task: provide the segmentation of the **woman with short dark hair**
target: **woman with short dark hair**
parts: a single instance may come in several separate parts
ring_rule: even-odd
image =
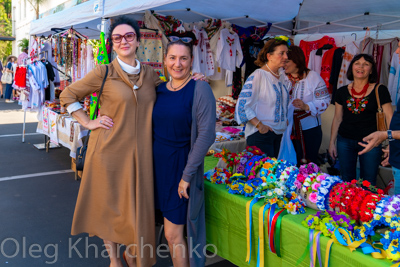
[[[376,115],[378,107],[376,93],[378,89],[379,100],[386,117],[387,124],[389,125],[393,114],[390,95],[386,86],[377,84],[377,75],[376,65],[371,55],[365,54],[359,54],[354,57],[349,66],[347,73],[347,78],[353,82],[338,89],[335,98],[335,113],[332,124],[329,151],[330,155],[334,158],[339,157],[340,171],[343,181],[350,181],[354,179],[359,179],[356,175],[357,157],[359,157],[360,165],[360,178],[369,181],[372,185],[376,185],[376,178],[378,171],[382,153],[381,146],[376,147],[367,153],[357,156],[363,147],[358,144],[365,137],[377,130],[377,122]]]
[[[325,82],[317,72],[308,69],[306,65],[304,53],[300,47],[296,46],[291,46],[288,53],[288,60],[285,65],[285,71],[291,83],[290,94],[290,100],[295,108],[294,115],[294,131],[292,131],[292,138],[297,157],[298,164],[303,164],[309,162],[318,163],[318,157],[319,149],[322,141],[321,114],[329,107],[330,97]]]
[[[278,157],[282,135],[287,126],[287,110],[289,99],[289,91],[287,79],[282,68],[286,62],[289,42],[287,37],[280,36],[267,41],[259,53],[255,64],[261,67],[249,76],[244,85],[237,101],[235,116],[235,120],[239,123],[247,123],[245,133],[247,145],[252,146],[256,146],[270,157]]]

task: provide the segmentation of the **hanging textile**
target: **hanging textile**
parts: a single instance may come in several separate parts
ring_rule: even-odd
[[[24,52],[23,52],[18,56],[17,61],[17,65],[19,66],[24,65],[25,58],[26,59],[28,58],[28,54]]]
[[[243,55],[238,36],[236,33],[230,33],[228,29],[223,29],[220,33],[220,37],[217,45],[216,60],[220,63],[220,67],[232,72],[236,70],[236,67],[240,67],[241,63],[243,59]],[[227,72],[226,81],[226,85],[229,86],[232,81],[233,77],[232,73]]]
[[[334,104],[335,102],[335,94],[338,87],[338,82],[340,71],[341,66],[342,62],[342,58],[345,51],[345,49],[341,48],[337,48],[334,53],[332,61],[331,75],[330,76],[329,83],[330,83],[332,87],[332,91],[331,104]]]
[[[378,74],[378,83],[381,83],[387,86],[388,84],[390,65],[392,56],[397,48],[398,46],[399,38],[375,40],[369,36],[365,41],[364,47],[360,47],[360,53],[365,53],[373,55],[375,61],[377,66]]]
[[[195,34],[197,40],[197,44],[193,46],[193,67],[192,71],[195,73],[202,73],[206,75],[206,76],[210,76],[214,74],[214,60],[209,41],[207,33],[204,29],[199,30],[195,25],[192,32]]]
[[[262,42],[262,46],[264,45],[261,39],[265,34],[269,31],[272,24],[268,22],[268,25],[264,27],[257,27],[253,26],[245,28],[232,24],[232,30],[238,34],[242,50],[242,52],[245,48],[245,42],[248,38],[252,38],[253,40],[258,42]],[[240,68],[236,68],[236,70],[233,74],[232,89],[232,98],[237,99],[241,91],[243,83],[242,72]],[[246,61],[245,56],[243,61],[240,65],[241,68]],[[255,56],[257,57],[258,51]],[[249,76],[252,72],[248,73]],[[255,67],[254,63],[252,67]],[[256,67],[253,71],[258,68]],[[247,63],[246,66],[247,69]]]
[[[394,54],[392,57],[389,75],[388,86],[392,101],[392,105],[397,105],[398,100],[400,95],[399,93],[400,87],[400,64],[399,59],[400,61],[398,54]]]
[[[100,65],[109,64],[109,61],[106,47],[105,36],[104,32],[101,32],[100,35],[100,43],[101,41],[99,48],[99,52],[96,59],[97,63],[97,65]]]
[[[246,65],[245,74],[244,80],[248,80],[247,79],[250,75],[252,73],[257,69],[260,67],[254,64],[256,63],[254,63],[257,58],[258,54],[260,51],[264,46],[264,42],[261,40],[256,40],[252,37],[248,37],[244,42],[243,49],[244,61]]]
[[[307,41],[301,40],[299,46],[303,51],[306,58],[306,65],[308,65],[310,54],[310,52],[319,48],[326,44],[336,45],[335,44],[335,39],[331,37],[327,36],[323,36],[321,39],[314,41]]]
[[[158,31],[146,29],[140,29],[140,45],[137,52],[137,57],[140,62],[144,64],[149,65],[157,72],[159,76],[164,74],[163,65],[163,56],[162,35]]]
[[[352,82],[347,79],[347,71],[351,61],[356,54],[358,54],[359,46],[354,42],[353,42],[347,45],[344,53],[338,81],[337,88],[339,88],[350,83],[350,82]]]
[[[160,25],[164,31],[165,35],[168,36],[173,32],[176,32],[180,30],[178,29],[184,28],[183,26],[183,22],[171,16],[165,16],[159,15],[154,13],[153,16],[158,20]]]
[[[208,36],[208,39],[211,39],[218,31],[221,26],[222,23],[220,19],[207,19],[200,22],[202,23],[202,27],[206,32]]]
[[[332,64],[333,58],[336,48],[337,47],[333,47],[325,52],[322,57],[321,70],[320,75],[321,77],[324,81],[330,94],[332,94],[332,87],[329,81],[331,73]]]

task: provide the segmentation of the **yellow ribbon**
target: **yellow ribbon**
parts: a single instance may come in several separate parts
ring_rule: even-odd
[[[325,267],[329,267],[330,252],[332,245],[334,241],[335,240],[331,239],[327,242],[326,250],[325,259]]]
[[[380,243],[374,243],[376,244],[372,244],[372,247],[375,249],[377,249],[381,252],[372,252],[371,254],[373,258],[380,259],[384,259],[388,256],[387,255],[386,251],[380,248],[375,246],[375,245],[382,244]]]
[[[317,249],[316,238],[318,234],[319,233],[320,233],[319,231],[315,233],[313,239],[313,252],[312,250],[313,255],[312,262],[312,266],[316,266],[316,257]]]
[[[250,260],[250,255],[251,251],[250,246],[250,214],[248,213],[252,212],[250,210],[250,205],[252,200],[251,200],[246,203],[246,228],[247,236],[247,251],[246,262],[249,262]]]
[[[260,237],[259,241],[259,245],[260,261],[259,266],[264,266],[264,220],[263,222],[264,216],[264,207],[267,205],[263,205],[259,210],[259,237]]]
[[[347,245],[351,252],[352,252],[357,248],[363,243],[367,240],[365,239],[364,239],[357,241],[353,241],[353,239],[351,235],[345,230],[342,228],[338,228],[339,233],[343,235],[347,244]],[[333,235],[333,238],[335,242],[340,244],[340,243],[337,239],[335,235]]]

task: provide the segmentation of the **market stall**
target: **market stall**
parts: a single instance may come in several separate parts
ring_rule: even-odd
[[[365,181],[358,185],[356,179],[350,183],[343,183],[339,178],[322,173],[316,165],[311,163],[297,168],[286,162],[259,155],[257,149],[249,148],[240,154],[225,152],[218,156],[226,163],[225,168],[213,168],[219,159],[205,157],[205,170],[212,169],[205,173],[205,187],[207,241],[211,250],[239,266],[318,266],[317,262],[322,266],[389,266],[399,260],[397,236],[399,228],[398,217],[400,198],[396,196],[384,196],[382,189],[373,194],[374,187]],[[361,185],[369,190],[362,189]],[[312,194],[316,195],[314,200]]]

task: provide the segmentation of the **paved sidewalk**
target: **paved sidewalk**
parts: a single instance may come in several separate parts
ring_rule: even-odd
[[[36,113],[26,112],[26,130],[25,143],[22,143],[22,125],[24,113],[16,103],[7,104],[0,98],[0,223],[1,227],[0,236],[0,266],[20,267],[25,266],[66,266],[70,267],[89,266],[109,266],[109,261],[106,255],[102,241],[96,237],[89,238],[86,234],[75,236],[70,236],[70,228],[80,182],[74,180],[74,174],[70,169],[71,158],[69,156],[69,150],[65,148],[50,149],[49,153],[35,148],[33,144],[44,143],[44,136],[36,133],[37,120]],[[164,253],[158,259],[156,267],[165,267],[173,266],[169,253]],[[234,266],[221,258],[215,257],[207,262],[207,266],[219,267]]]

